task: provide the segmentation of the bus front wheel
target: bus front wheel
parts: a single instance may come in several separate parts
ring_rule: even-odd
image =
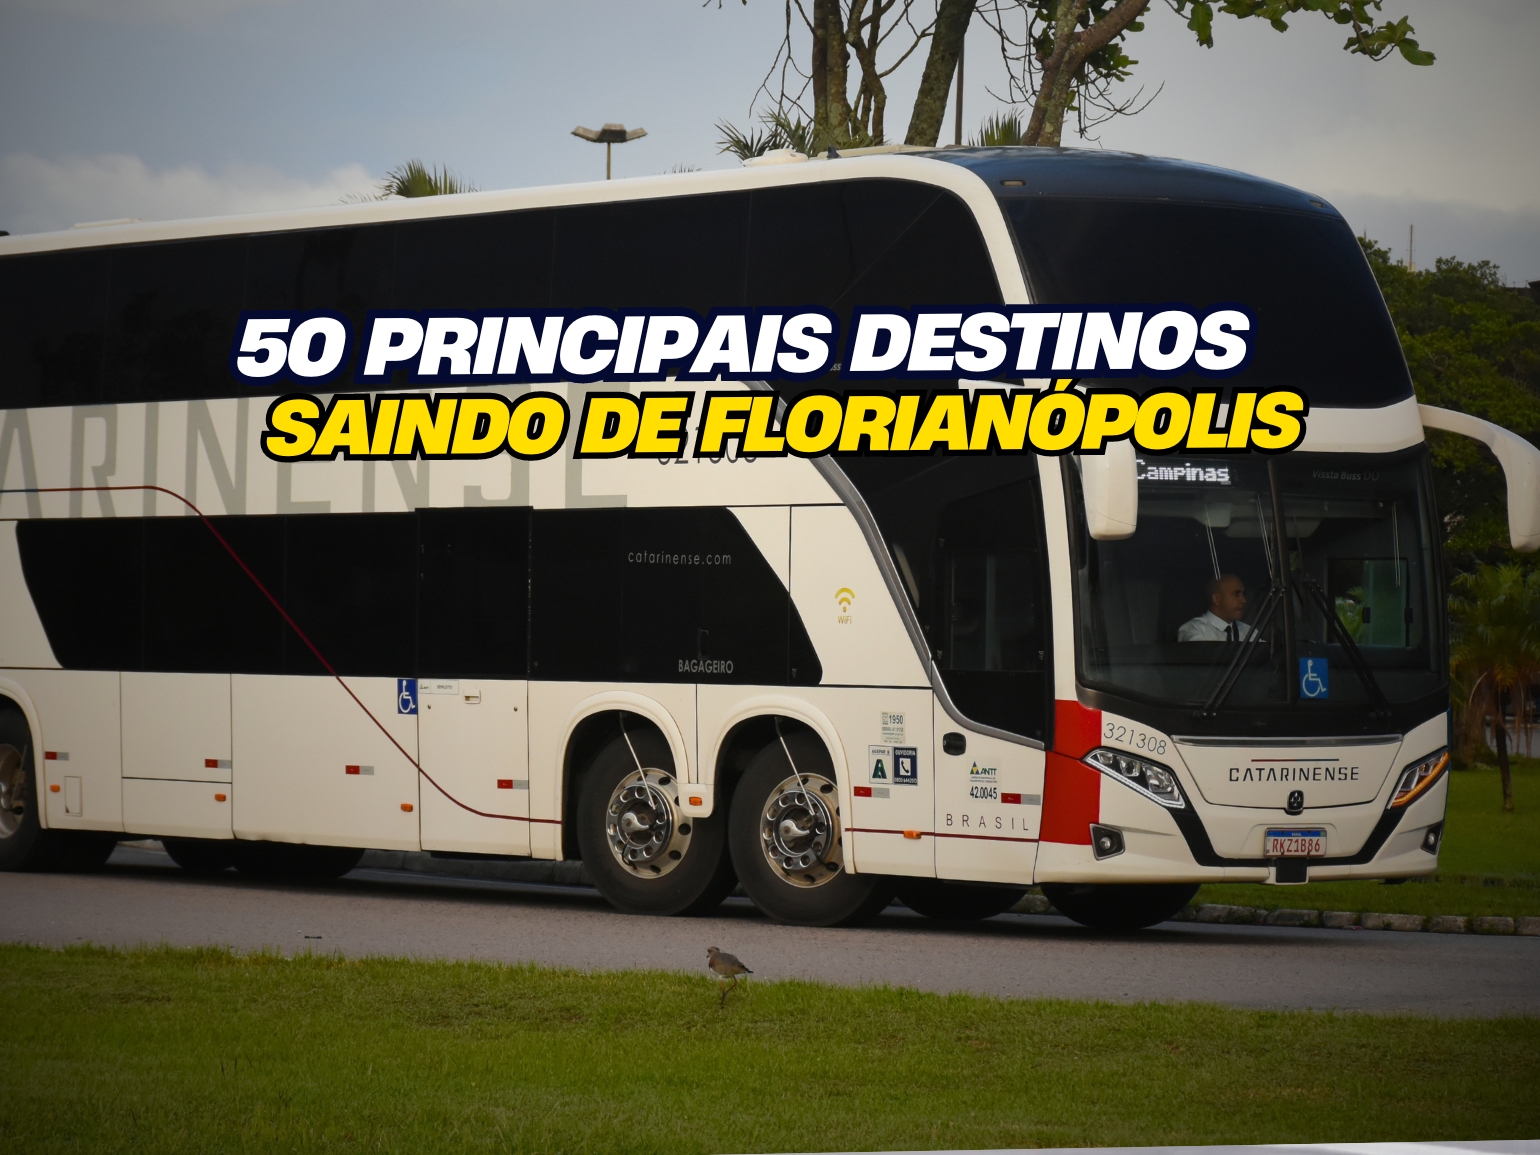
[[[242,874],[268,881],[328,881],[345,875],[357,866],[365,851],[359,848],[295,844],[252,840],[233,842],[232,847],[234,864]]]
[[[623,731],[597,754],[584,777],[578,804],[578,841],[586,871],[603,897],[622,912],[657,915],[692,915],[714,910],[731,891],[736,882],[725,846],[725,821],[720,813],[709,818],[690,817],[679,810],[679,791],[672,754],[661,734],[644,725]]]
[[[111,834],[83,831],[43,830],[39,816],[38,784],[35,772],[36,752],[25,715],[15,708],[0,709],[0,871],[87,871],[101,868],[116,846],[117,838]]]
[[[169,857],[183,870],[191,874],[210,875],[224,871],[235,866],[237,859],[237,845],[230,840],[162,838],[162,845]]]
[[[851,874],[846,868],[842,820],[835,772],[823,743],[808,731],[791,731],[758,751],[735,789],[731,810],[729,838],[734,865],[746,892],[762,913],[781,923],[814,926],[855,925],[869,920],[889,904],[894,894],[894,880],[885,876]]]
[[[1186,906],[1200,888],[1198,883],[1155,884],[1058,884],[1044,883],[1040,889],[1058,911],[1077,923],[1094,929],[1127,931],[1146,928],[1168,919]]]

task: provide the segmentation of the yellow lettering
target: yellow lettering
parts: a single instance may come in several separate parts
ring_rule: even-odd
[[[838,447],[841,452],[860,452],[862,437],[868,440],[867,448],[874,452],[887,452],[889,448],[889,427],[896,417],[897,407],[894,399],[881,395],[847,395],[844,422]]]
[[[485,457],[500,452],[507,436],[509,419],[508,403],[499,397],[468,397],[461,400],[451,451],[452,456]]]
[[[689,412],[693,398],[688,396],[658,394],[644,396],[636,443],[632,450],[634,456],[677,456],[683,452],[685,436],[682,426]]]
[[[380,398],[369,453],[374,456],[385,456],[389,454],[401,405],[400,398]]]
[[[967,425],[964,396],[958,393],[940,393],[934,396],[910,448],[917,452],[932,452],[938,443],[943,443],[948,450],[959,451],[968,449]]]
[[[991,437],[997,437],[1001,450],[1020,451],[1024,448],[1027,435],[1029,414],[1034,394],[1025,390],[1014,390],[1010,393],[1011,409],[1007,416],[1004,396],[997,393],[981,393],[977,397],[969,448],[973,450],[988,450],[991,446]]]
[[[1137,398],[1128,393],[1096,391],[1089,394],[1082,449],[1091,452],[1102,450],[1106,441],[1121,438],[1133,430],[1137,417],[1139,405]]]
[[[812,455],[827,451],[835,442],[839,435],[843,417],[843,408],[839,400],[826,394],[809,394],[798,398],[792,405],[785,420],[785,437],[788,447],[797,454]],[[816,433],[808,431],[815,414],[819,417]]]
[[[628,395],[591,395],[588,400],[577,451],[573,456],[618,456],[630,449],[635,441],[640,421],[640,407],[635,399]]]
[[[334,400],[311,456],[319,458],[331,458],[340,448],[348,456],[369,454],[367,399],[360,397],[343,397]]]
[[[754,398],[749,393],[728,395],[714,394],[708,396],[706,411],[702,419],[695,452],[696,456],[717,457],[724,453],[724,442],[727,435],[743,435]]]
[[[420,443],[423,456],[447,456],[459,398],[453,397],[431,399],[435,405],[430,409],[430,398],[408,397],[403,402],[395,443],[394,456],[411,457],[416,455]]]
[[[1032,410],[1029,425],[1029,437],[1032,448],[1041,452],[1060,453],[1073,447],[1083,431],[1086,418],[1086,406],[1084,398],[1078,392],[1062,390],[1056,386],[1055,391],[1040,396]]]
[[[1257,393],[1248,391],[1236,393],[1232,406],[1227,447],[1233,449],[1245,449],[1249,441],[1251,424],[1257,400]]]
[[[779,455],[785,453],[786,439],[782,436],[770,436],[768,431],[773,414],[775,398],[773,394],[763,393],[753,397],[747,428],[740,451],[746,455],[766,454]]]
[[[1134,431],[1135,444],[1138,448],[1153,452],[1170,450],[1181,444],[1190,426],[1192,407],[1187,397],[1179,392],[1166,391],[1149,394],[1141,401]],[[1164,430],[1159,429],[1162,413],[1168,414]]]
[[[290,397],[277,402],[269,412],[269,427],[272,432],[264,436],[263,449],[272,457],[285,460],[290,460],[306,456],[315,443],[318,434],[312,423],[320,417],[320,404],[312,397]]]
[[[508,447],[515,457],[525,460],[538,460],[550,456],[559,446],[566,431],[568,410],[564,400],[552,394],[538,393],[527,395],[515,404],[510,415],[508,430]]]
[[[1228,437],[1225,432],[1214,432],[1213,425],[1218,394],[1209,392],[1201,392],[1196,395],[1193,402],[1193,409],[1187,443],[1187,449],[1208,449],[1223,448],[1227,446]]]
[[[1304,437],[1304,423],[1300,419],[1306,408],[1303,397],[1295,391],[1274,391],[1263,395],[1257,404],[1256,419],[1259,424],[1269,427],[1266,432],[1253,426],[1251,433],[1251,445],[1269,451],[1280,451],[1294,448]]]

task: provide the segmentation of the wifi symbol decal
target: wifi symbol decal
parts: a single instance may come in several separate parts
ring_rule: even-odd
[[[850,622],[849,610],[855,596],[854,592],[848,588],[841,588],[836,593],[836,599],[840,612],[837,620],[842,624],[846,624]]]

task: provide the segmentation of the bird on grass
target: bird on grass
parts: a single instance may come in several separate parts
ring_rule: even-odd
[[[712,946],[707,948],[708,967],[721,980],[732,979],[731,986],[722,981],[721,1005],[725,1006],[726,994],[734,987],[738,986],[738,976],[753,973],[734,955],[720,951],[718,947]]]

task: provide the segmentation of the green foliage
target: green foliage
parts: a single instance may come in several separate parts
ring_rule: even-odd
[[[968,142],[970,147],[983,147],[1016,146],[1026,144],[1027,124],[1014,112],[993,114],[985,120],[979,133]]]
[[[742,160],[764,155],[769,152],[788,148],[809,156],[814,154],[813,128],[799,116],[794,120],[783,110],[774,110],[761,116],[762,129],[751,127],[741,130],[725,120],[715,126],[722,135],[718,140],[719,152],[735,155]]]
[[[9,1009],[0,1042],[0,1151],[155,1151],[666,1152],[1041,1147],[1530,1137],[1540,1129],[1540,1019],[1442,1020],[1418,1016],[1240,1010],[1196,1004],[1140,1006],[938,995],[903,989],[750,981],[722,1006],[707,974],[596,973],[465,963],[233,954],[220,950],[52,951],[0,945],[0,1000]]]
[[[1432,269],[1412,271],[1391,259],[1388,250],[1367,238],[1359,238],[1397,327],[1420,402],[1484,417],[1533,441],[1540,440],[1540,306],[1529,294],[1503,286],[1497,266],[1485,261],[1471,263],[1440,257]],[[1466,437],[1430,432],[1439,509],[1445,520],[1447,555],[1457,570],[1468,571],[1480,563],[1513,560],[1534,566],[1536,555],[1515,555],[1508,547],[1504,475],[1484,447]]]
[[[1353,32],[1344,45],[1344,50],[1378,61],[1397,51],[1409,63],[1420,66],[1433,65],[1436,55],[1420,48],[1407,17],[1378,24],[1376,14],[1382,9],[1382,0],[1220,0],[1217,4],[1212,0],[1170,0],[1178,14],[1190,14],[1187,25],[1204,47],[1213,47],[1213,17],[1216,10],[1238,18],[1254,18],[1266,20],[1279,32],[1287,31],[1289,25],[1284,17],[1302,12],[1321,13],[1339,25],[1351,25]]]
[[[477,187],[456,176],[446,167],[440,168],[436,166],[430,169],[419,160],[414,159],[389,171],[380,185],[380,198],[394,196],[412,198],[439,195],[447,195],[478,191]]]

